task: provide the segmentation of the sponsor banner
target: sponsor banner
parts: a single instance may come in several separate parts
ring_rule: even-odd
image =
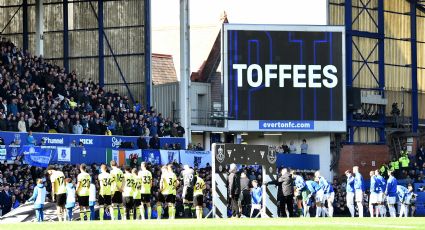
[[[55,153],[56,153],[56,149],[52,148],[44,148],[37,146],[24,146],[21,148],[21,152],[24,156],[24,159],[26,163],[32,166],[41,167],[45,168],[49,165],[50,161]]]
[[[195,151],[185,150],[181,150],[180,153],[180,163],[184,165],[188,165],[194,167],[201,168],[205,168],[208,163],[211,167],[211,152],[209,151]]]
[[[107,149],[106,152],[106,161],[108,164],[111,160],[115,160],[119,166],[129,165],[128,164],[131,156],[136,154],[138,159],[142,158],[142,150],[138,149],[139,150],[123,150]]]
[[[259,123],[259,129],[262,130],[314,130],[314,121],[276,121],[278,120],[272,121],[268,121],[260,120]]]
[[[319,155],[311,154],[287,154],[279,153],[277,154],[276,167],[279,168],[284,167],[299,170],[319,170],[320,168],[320,157]]]
[[[160,151],[155,149],[156,150],[143,150],[142,153],[142,161],[147,162],[149,162],[153,164],[161,164],[161,156]]]
[[[0,161],[5,161],[6,160],[7,152],[6,148],[0,148]]]
[[[57,158],[59,162],[71,162],[71,151],[70,147],[57,147]]]
[[[122,142],[132,142],[136,148],[137,137],[133,136],[112,136],[90,135],[61,134],[60,134],[40,133],[32,133],[38,145],[43,139],[46,145],[51,146],[70,146],[74,140],[77,144],[82,142],[85,147],[112,148],[115,149],[119,149]],[[9,132],[0,131],[0,135],[4,138],[6,144],[15,143],[19,145],[26,145],[29,143],[27,141],[28,135],[27,133]],[[170,145],[175,144],[180,144],[181,146],[185,146],[185,138],[178,138],[164,137],[160,139],[160,143],[161,147],[166,144]],[[147,141],[148,143],[150,138],[146,136]]]
[[[27,203],[21,205],[15,209],[12,210],[8,213],[0,217],[0,222],[5,224],[8,223],[31,222],[37,222],[36,212],[35,212],[33,203]],[[58,221],[57,216],[56,204],[52,202],[46,202],[43,208],[44,222]],[[79,220],[80,218],[79,212],[80,214],[79,205],[73,208],[73,220]],[[107,209],[104,214],[105,219],[110,219],[110,215]],[[99,206],[95,205],[95,211],[99,210]]]
[[[177,150],[160,150],[161,162],[162,164],[166,164],[176,162],[180,162],[180,152]]]

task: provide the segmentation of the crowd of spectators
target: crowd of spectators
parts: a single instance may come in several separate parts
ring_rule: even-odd
[[[39,132],[110,135],[141,136],[161,136],[182,137],[185,132],[183,127],[158,113],[152,108],[145,109],[137,100],[133,104],[127,96],[120,95],[117,89],[106,91],[91,79],[79,80],[75,71],[68,73],[65,69],[45,60],[41,57],[34,56],[18,48],[5,38],[0,38],[0,130],[25,132],[30,131]]]
[[[278,153],[293,154],[298,154],[296,153],[303,154],[307,154],[308,152],[308,146],[306,138],[301,141],[301,143],[298,147],[293,140],[290,141],[288,146],[285,142],[283,145],[279,145],[279,146],[274,145],[268,146],[276,152]]]

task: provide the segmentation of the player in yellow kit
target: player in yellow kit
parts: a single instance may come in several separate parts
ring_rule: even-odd
[[[194,199],[193,201],[194,205],[196,208],[196,213],[197,219],[202,219],[203,215],[203,210],[202,212],[203,204],[203,192],[206,187],[206,185],[203,179],[197,175],[195,177],[194,195]]]
[[[89,212],[89,199],[90,189],[89,191],[91,178],[90,176],[86,171],[86,165],[81,163],[80,168],[81,173],[78,175],[77,180],[76,192],[78,196],[78,201],[80,209],[80,220],[83,221],[86,217],[86,220],[88,220],[87,215],[88,210]]]
[[[124,180],[123,185],[123,201],[125,216],[124,220],[129,220],[130,218],[130,214],[133,208],[133,202],[134,184],[135,180],[132,174],[131,173],[131,168],[127,165],[125,168]]]
[[[141,164],[141,171],[139,171],[138,175],[141,179],[141,192],[140,190],[141,196],[141,201],[142,203],[140,207],[140,211],[142,214],[142,219],[146,218],[145,217],[144,214],[145,212],[144,205],[146,205],[148,217],[149,220],[151,217],[151,203],[150,205],[151,199],[151,191],[153,180],[152,174],[151,172],[147,170],[145,161],[144,163],[143,161]]]
[[[157,194],[157,202],[156,206],[157,212],[157,219],[161,219],[162,215],[162,206],[165,202],[165,198],[163,194],[164,189],[166,182],[165,176],[166,177],[168,173],[167,166],[166,167],[165,165],[161,167],[161,177],[159,181],[159,190]]]
[[[110,171],[111,179],[111,190],[112,200],[111,198],[113,208],[115,209],[113,213],[111,213],[111,220],[118,219],[118,209],[120,210],[121,218],[121,220],[124,214],[124,210],[122,208],[122,204],[123,200],[122,195],[123,187],[124,175],[122,171],[118,168],[117,169],[117,165],[116,161],[112,160],[110,163],[112,170]]]
[[[59,221],[65,220],[66,212],[65,213],[66,195],[65,177],[63,173],[63,172],[55,170],[55,167],[51,165],[47,169],[48,174],[50,175],[50,179],[52,184],[52,189],[51,193],[53,202],[56,202],[57,208],[57,216]]]
[[[141,192],[142,182],[142,178],[138,176],[136,167],[131,170],[134,179],[133,192],[133,219],[140,219],[140,215],[141,213],[143,217],[144,215],[144,213],[140,212],[141,208]]]
[[[167,170],[166,174],[161,181],[162,181],[162,187],[161,191],[165,198],[165,202],[167,203],[168,207],[169,220],[170,219],[174,219],[175,217],[175,206],[176,192],[178,184],[177,176],[175,175],[173,171],[172,164],[168,164],[167,166]]]
[[[111,183],[112,179],[111,175],[107,172],[107,167],[104,163],[101,166],[101,172],[98,176],[98,179],[100,187],[98,200],[99,206],[99,210],[100,220],[103,220],[104,214],[105,209],[109,209],[109,210],[112,216],[113,212],[113,208],[111,205]]]

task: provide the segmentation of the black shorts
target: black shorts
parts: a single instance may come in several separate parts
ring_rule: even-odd
[[[141,199],[133,199],[133,204],[136,209],[138,207],[141,206]]]
[[[64,194],[55,194],[55,201],[57,206],[65,206],[66,202],[66,193],[62,193]]]
[[[190,202],[191,200],[192,202],[194,198],[193,195],[193,187],[184,187],[183,190],[183,194],[182,194],[184,199]]]
[[[196,195],[193,200],[194,206],[203,206],[203,195]]]
[[[111,201],[112,199],[112,203],[115,204],[122,204],[123,200],[122,196],[122,192],[118,191],[116,191],[113,195]]]
[[[159,192],[158,193],[157,198],[157,202],[164,203],[165,203],[165,198],[163,194]]]
[[[175,203],[176,197],[176,196],[172,194],[167,194],[169,195],[164,195],[165,197],[165,202],[168,203]]]
[[[150,203],[151,199],[151,194],[141,194],[141,201],[144,203]]]
[[[124,197],[123,200],[123,204],[126,209],[130,209],[133,208],[133,197]]]
[[[78,196],[78,200],[79,206],[86,207],[90,206],[89,205],[89,196]]]
[[[112,203],[111,199],[111,195],[99,195],[98,201],[99,205],[111,205]]]

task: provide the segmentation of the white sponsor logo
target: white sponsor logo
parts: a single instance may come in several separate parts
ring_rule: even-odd
[[[42,139],[44,140],[46,144],[64,144],[64,139],[62,138],[55,138],[43,137]]]
[[[85,145],[93,145],[93,139],[79,139],[79,141],[83,143]]]
[[[276,161],[276,153],[273,151],[269,151],[267,155],[268,162],[271,164],[274,164]]]
[[[238,87],[243,87],[243,79],[246,78],[246,81],[250,87],[256,88],[264,84],[265,88],[271,87],[272,82],[282,88],[285,87],[285,80],[288,82],[292,82],[294,88],[320,88],[324,87],[328,88],[332,88],[336,87],[338,83],[337,72],[337,68],[333,65],[327,65],[323,67],[320,65],[287,65],[267,64],[263,66],[256,64],[246,65],[248,64],[233,64],[233,70],[237,70],[237,77]]]
[[[232,151],[232,150],[227,150],[228,155],[230,158]]]
[[[263,160],[265,152],[265,151],[260,151],[260,153]]]
[[[220,146],[217,151],[216,158],[219,163],[222,163],[224,161],[225,157],[225,155],[223,151],[223,148]]]
[[[115,138],[117,137],[112,137],[112,147],[114,148],[118,148],[121,144],[122,143],[122,139],[121,138],[119,139]]]

